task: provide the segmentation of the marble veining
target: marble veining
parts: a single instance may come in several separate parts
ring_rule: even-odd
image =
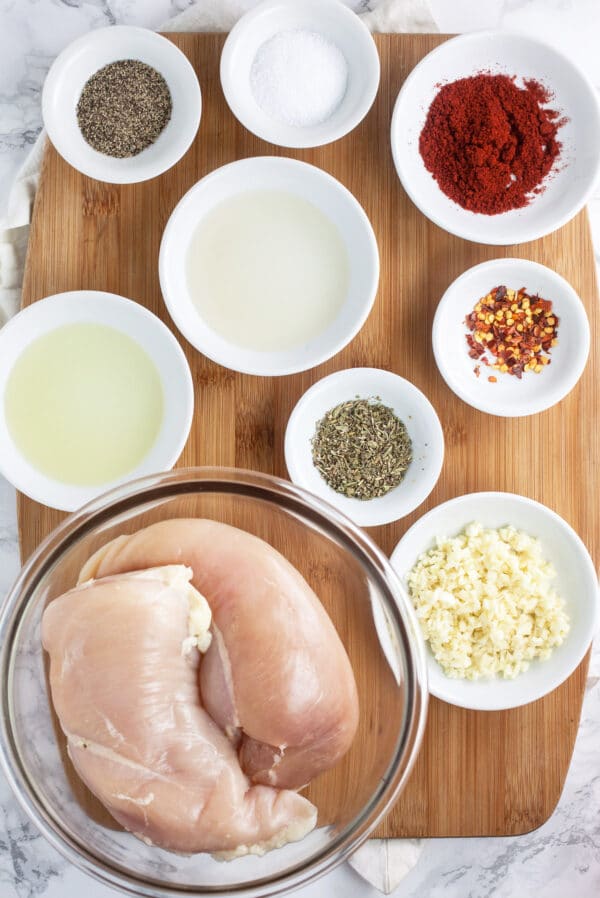
[[[600,644],[593,653],[578,739],[564,791],[556,811],[546,824],[531,834],[515,838],[427,840],[421,859],[393,894],[407,898],[534,898],[561,898],[574,892],[580,898],[594,898],[600,894]],[[0,220],[4,212],[10,184],[41,128],[40,93],[45,75],[54,57],[67,43],[90,29],[116,23],[137,24],[154,28],[191,5],[192,0],[0,0]],[[442,33],[492,27],[529,32],[554,44],[575,59],[600,89],[600,56],[596,50],[600,33],[600,4],[593,0],[456,0],[431,0],[432,12]],[[0,774],[0,898],[80,898],[109,898],[117,893],[85,875],[62,859],[29,822]],[[5,595],[19,569],[14,490],[0,477],[0,597]],[[298,894],[305,898],[327,896],[374,898],[379,894],[346,865]],[[600,190],[589,204],[597,260],[600,264]],[[382,0],[344,0],[356,10],[371,7]],[[240,8],[250,7],[255,0],[235,0]]]

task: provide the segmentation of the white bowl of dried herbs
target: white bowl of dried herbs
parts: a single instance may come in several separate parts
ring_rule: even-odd
[[[108,183],[137,183],[157,176],[172,167],[189,148],[197,132],[201,114],[201,91],[194,69],[184,54],[168,39],[147,29],[127,26],[116,26],[93,31],[72,42],[55,60],[45,81],[42,98],[43,120],[51,142],[64,159],[85,175]]]
[[[299,400],[288,421],[285,438],[285,460],[291,480],[329,502],[360,526],[376,526],[392,522],[406,516],[425,500],[438,480],[443,462],[444,444],[442,428],[435,410],[425,395],[409,381],[389,371],[371,368],[355,368],[337,372],[317,382]]]

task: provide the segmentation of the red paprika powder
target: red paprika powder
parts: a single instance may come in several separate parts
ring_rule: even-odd
[[[527,206],[533,195],[542,191],[541,183],[551,169],[560,152],[561,146],[557,139],[557,132],[565,119],[559,119],[559,113],[543,106],[550,99],[547,90],[537,81],[526,81],[521,89],[510,76],[481,73],[444,85],[433,100],[420,136],[419,149],[425,165],[446,195],[464,208],[473,212],[492,215]]]

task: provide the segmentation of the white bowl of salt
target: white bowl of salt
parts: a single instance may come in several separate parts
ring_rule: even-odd
[[[220,77],[225,97],[233,113],[246,128],[259,137],[276,145],[293,148],[314,147],[329,143],[346,135],[364,118],[372,105],[379,85],[380,69],[378,53],[370,32],[353,11],[336,0],[265,0],[240,19],[228,36],[221,55]]]

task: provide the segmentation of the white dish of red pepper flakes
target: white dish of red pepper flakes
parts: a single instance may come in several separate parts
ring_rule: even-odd
[[[576,385],[584,370],[590,347],[590,329],[584,306],[572,286],[553,270],[534,262],[521,259],[498,259],[472,267],[453,282],[442,297],[434,317],[432,337],[434,354],[439,371],[451,390],[468,404],[481,411],[502,417],[519,417],[539,413],[560,402]]]

